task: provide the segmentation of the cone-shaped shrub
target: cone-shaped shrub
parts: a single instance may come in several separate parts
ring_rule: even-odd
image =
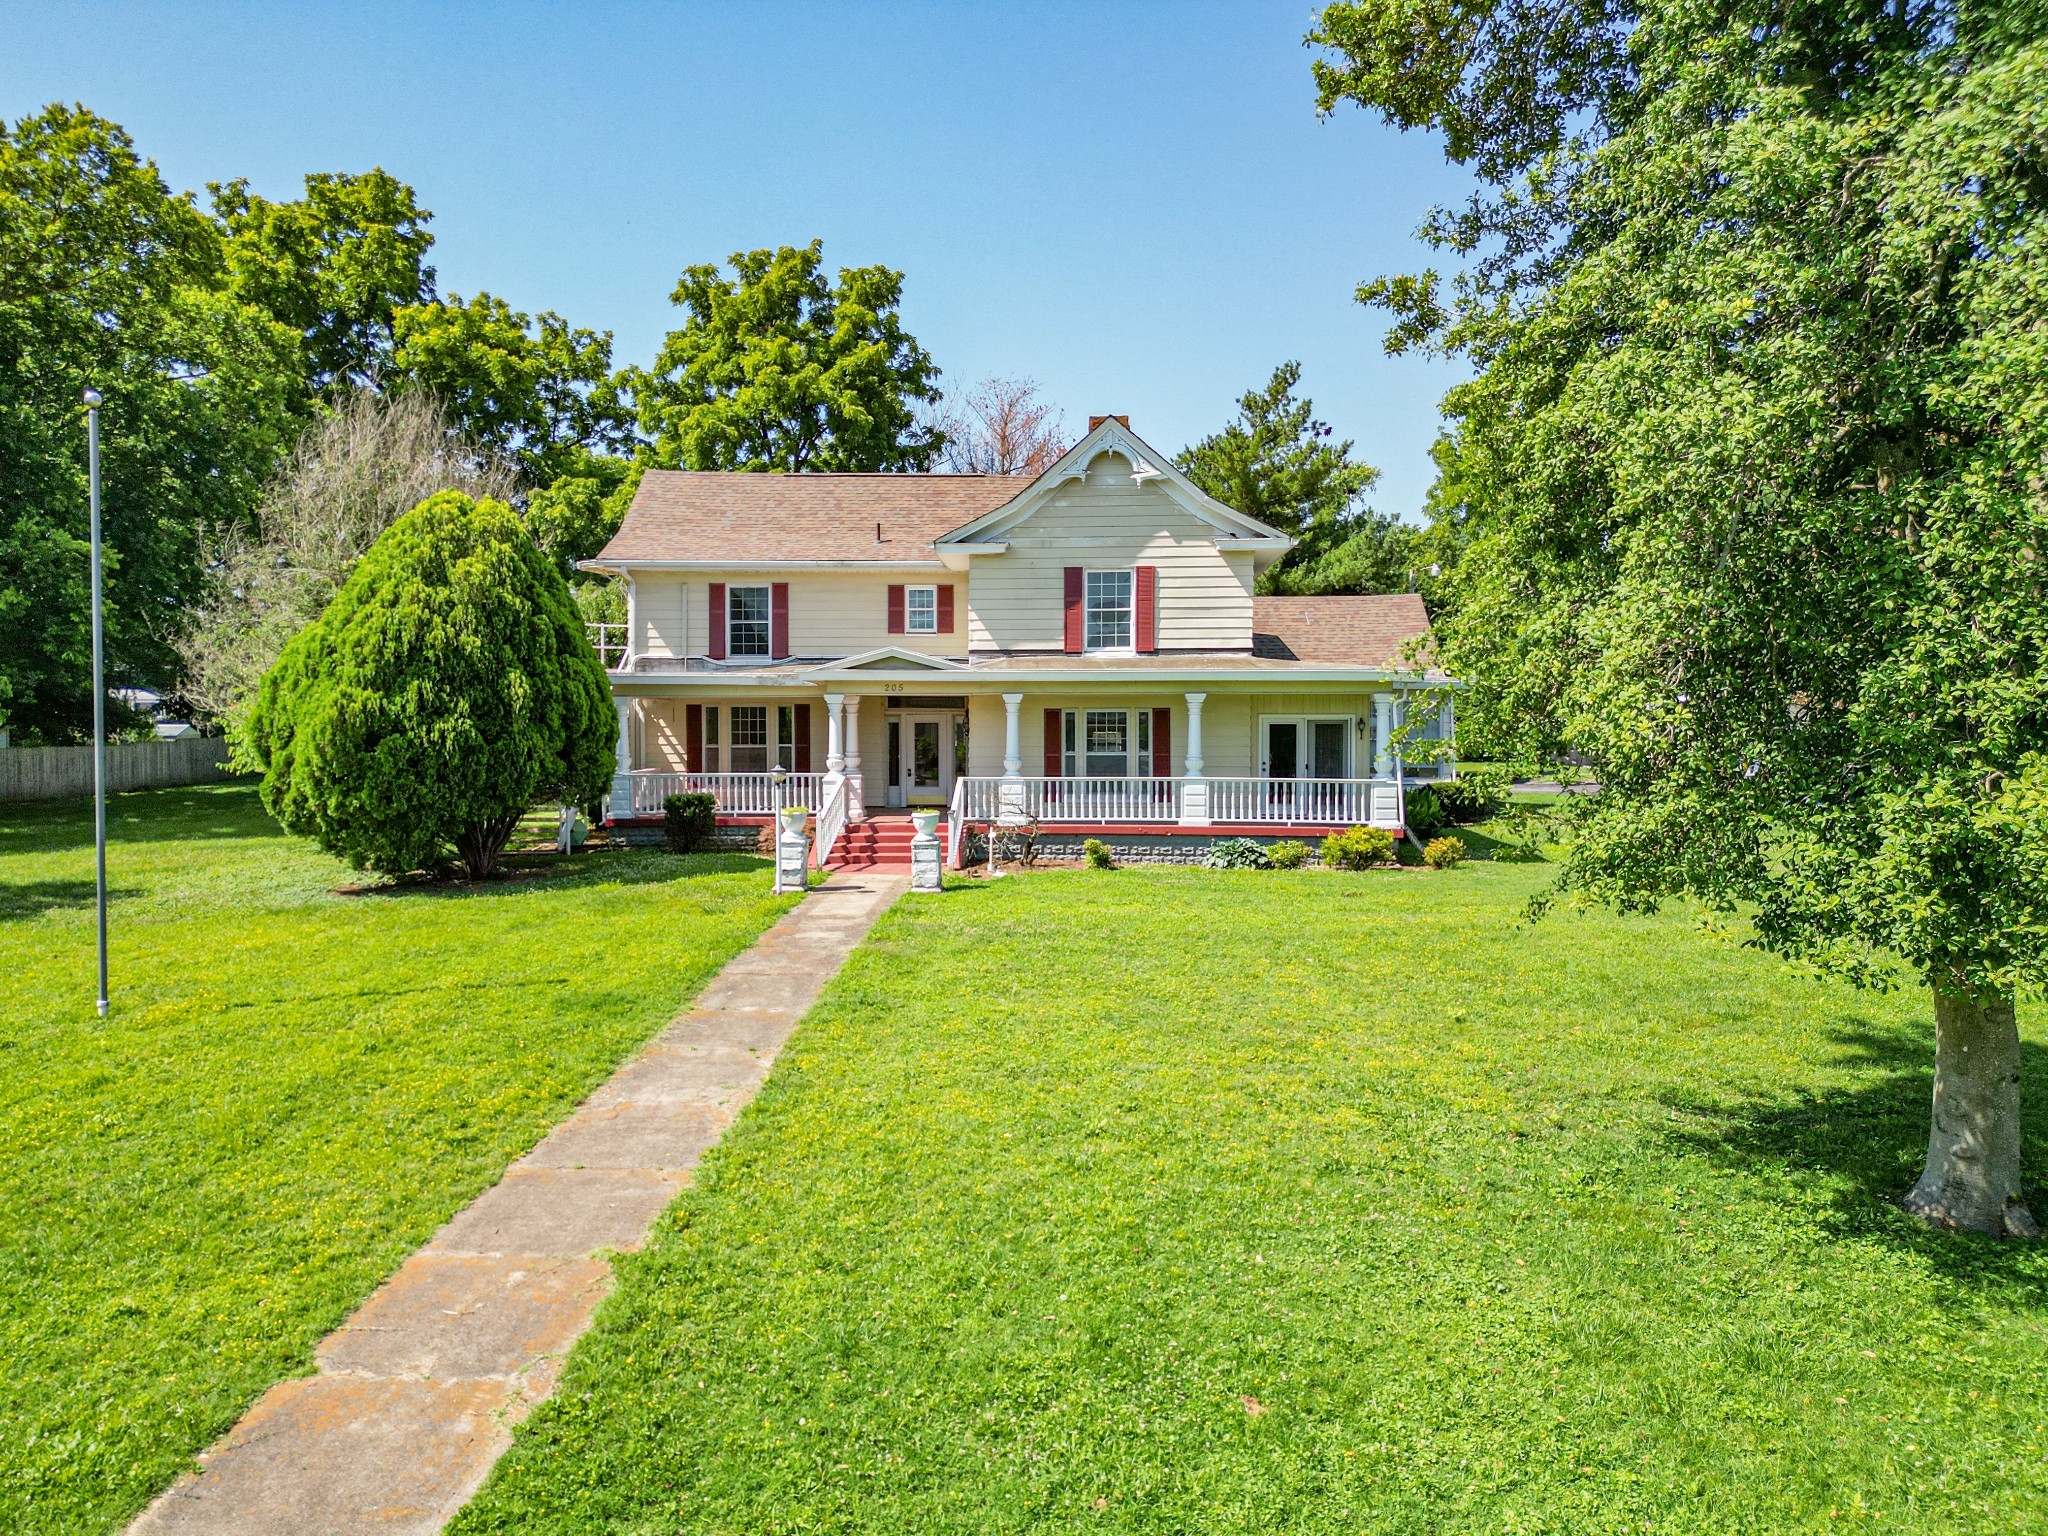
[[[427,499],[393,525],[368,552],[320,618],[290,642],[265,678],[239,733],[242,755],[263,769],[262,800],[279,821],[357,866],[392,875],[437,866],[452,852],[472,877],[490,874],[522,811],[541,798],[586,804],[602,795],[611,772],[617,728],[606,679],[560,572],[533,544],[513,512],[501,503],[445,492]]]

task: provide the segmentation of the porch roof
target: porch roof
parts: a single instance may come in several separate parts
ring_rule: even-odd
[[[1441,671],[1401,666],[1398,662],[1370,665],[1279,658],[1244,652],[1183,652],[1135,656],[1045,654],[986,657],[943,666],[867,666],[849,669],[829,660],[801,658],[744,666],[693,659],[655,662],[635,671],[610,673],[618,691],[707,691],[722,687],[801,687],[843,692],[877,691],[884,684],[910,684],[927,690],[942,685],[945,692],[994,693],[1029,684],[1041,687],[1149,685],[1174,691],[1203,685],[1274,686],[1440,686],[1449,680]]]

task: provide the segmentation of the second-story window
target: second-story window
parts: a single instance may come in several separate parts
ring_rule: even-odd
[[[770,653],[771,588],[767,586],[735,586],[728,590],[727,633],[728,654],[732,656],[767,657]]]
[[[1125,649],[1132,645],[1133,594],[1133,574],[1130,570],[1112,571],[1086,571],[1084,648],[1088,650]]]
[[[936,586],[920,586],[913,585],[905,587],[905,632],[913,634],[934,634],[938,632],[938,607]]]

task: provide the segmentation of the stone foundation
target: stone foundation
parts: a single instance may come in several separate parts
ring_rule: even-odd
[[[1284,841],[1303,842],[1309,850],[1306,864],[1318,864],[1322,832],[1258,834],[1180,832],[1174,833],[1096,833],[1041,830],[1036,841],[1036,857],[1046,860],[1079,861],[1084,858],[1083,844],[1092,839],[1105,844],[1115,862],[1200,865],[1211,846],[1220,841],[1248,840],[1265,846]],[[962,829],[962,862],[969,865],[986,861],[988,854],[986,837],[978,830]]]

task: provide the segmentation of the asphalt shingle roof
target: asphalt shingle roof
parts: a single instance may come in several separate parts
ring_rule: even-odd
[[[840,474],[647,471],[618,532],[599,556],[601,560],[680,560],[718,562],[797,560],[937,560],[932,540],[1005,504],[1031,483],[1031,477],[934,474]]]
[[[1253,655],[1266,658],[1342,665],[1385,666],[1402,664],[1405,645],[1428,631],[1429,619],[1420,595],[1410,593],[1349,596],[1255,596],[1253,620]]]

